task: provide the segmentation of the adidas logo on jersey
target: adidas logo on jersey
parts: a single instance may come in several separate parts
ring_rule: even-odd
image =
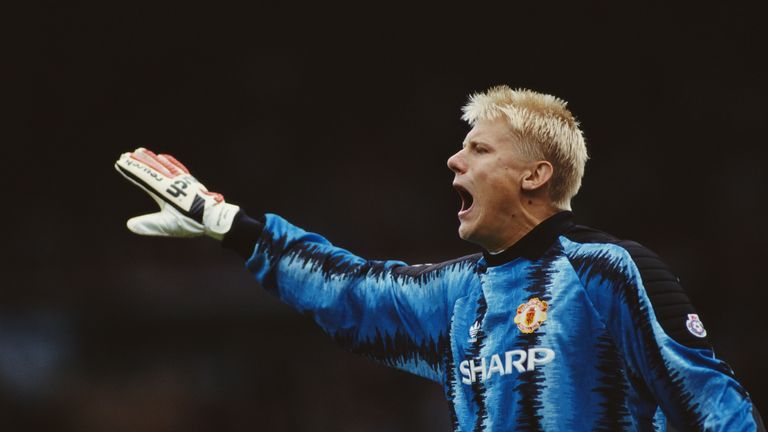
[[[480,323],[481,322],[477,321],[470,327],[469,332],[469,337],[468,342],[471,343],[475,343],[477,340],[477,335],[480,329]]]

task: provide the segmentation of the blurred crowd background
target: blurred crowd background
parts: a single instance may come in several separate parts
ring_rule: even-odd
[[[458,202],[445,161],[459,147],[468,128],[458,117],[468,94],[501,83],[548,92],[567,100],[584,128],[591,156],[582,190],[573,203],[577,221],[642,243],[659,253],[679,275],[699,311],[719,356],[730,364],[765,415],[768,410],[766,324],[764,312],[767,172],[765,33],[761,15],[748,3],[593,2],[491,5],[465,4],[457,9],[360,3],[352,6],[253,3],[244,7],[163,3],[33,2],[6,16],[13,37],[3,62],[9,88],[3,99],[11,110],[3,169],[10,195],[3,207],[6,239],[0,293],[0,431],[449,431],[448,410],[439,386],[351,355],[337,347],[311,323],[262,291],[243,269],[242,259],[208,239],[176,240],[141,238],[125,230],[125,219],[152,210],[154,203],[115,173],[112,165],[120,153],[142,146],[177,156],[208,186],[254,214],[272,211],[367,258],[398,258],[412,263],[441,261],[477,251],[456,236]]]

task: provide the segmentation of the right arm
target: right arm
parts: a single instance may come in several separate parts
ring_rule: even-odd
[[[211,192],[191,175],[187,168],[170,155],[156,154],[140,147],[136,151],[122,154],[114,166],[119,173],[144,190],[157,202],[160,211],[128,219],[127,228],[140,235],[172,237],[193,237],[207,235],[240,252],[246,260],[246,266],[262,286],[301,312],[312,316],[321,328],[343,346],[386,364],[435,380],[441,380],[443,372],[442,359],[449,346],[448,334],[454,302],[476,278],[475,263],[479,255],[436,265],[409,266],[399,261],[369,261],[334,246],[321,236],[303,230],[274,215],[267,215],[259,221],[247,217],[237,206],[225,202],[221,194]]]
[[[333,245],[320,235],[304,231],[276,215],[268,214],[260,221],[249,218],[241,211],[235,218],[231,231],[224,237],[224,245],[238,251],[246,260],[246,267],[263,287],[300,312],[311,316],[317,324],[337,342],[351,350],[388,365],[437,381],[442,379],[443,369],[442,358],[449,345],[448,334],[454,301],[475,278],[474,272],[477,256],[471,256],[436,265],[409,266],[399,261],[376,261],[366,260]]]

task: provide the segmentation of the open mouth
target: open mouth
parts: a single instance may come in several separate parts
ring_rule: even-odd
[[[461,208],[459,212],[459,216],[465,214],[469,212],[473,205],[473,197],[471,193],[466,189],[462,186],[454,184],[454,188],[460,196],[461,202]]]

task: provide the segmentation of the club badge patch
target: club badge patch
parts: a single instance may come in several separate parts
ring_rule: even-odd
[[[687,316],[688,318],[686,322],[686,326],[690,333],[697,337],[702,338],[706,337],[707,333],[702,322],[700,320],[697,314],[688,314]]]
[[[535,297],[518,306],[516,315],[514,321],[521,332],[528,334],[537,330],[546,319],[548,306],[546,302],[542,301]]]

